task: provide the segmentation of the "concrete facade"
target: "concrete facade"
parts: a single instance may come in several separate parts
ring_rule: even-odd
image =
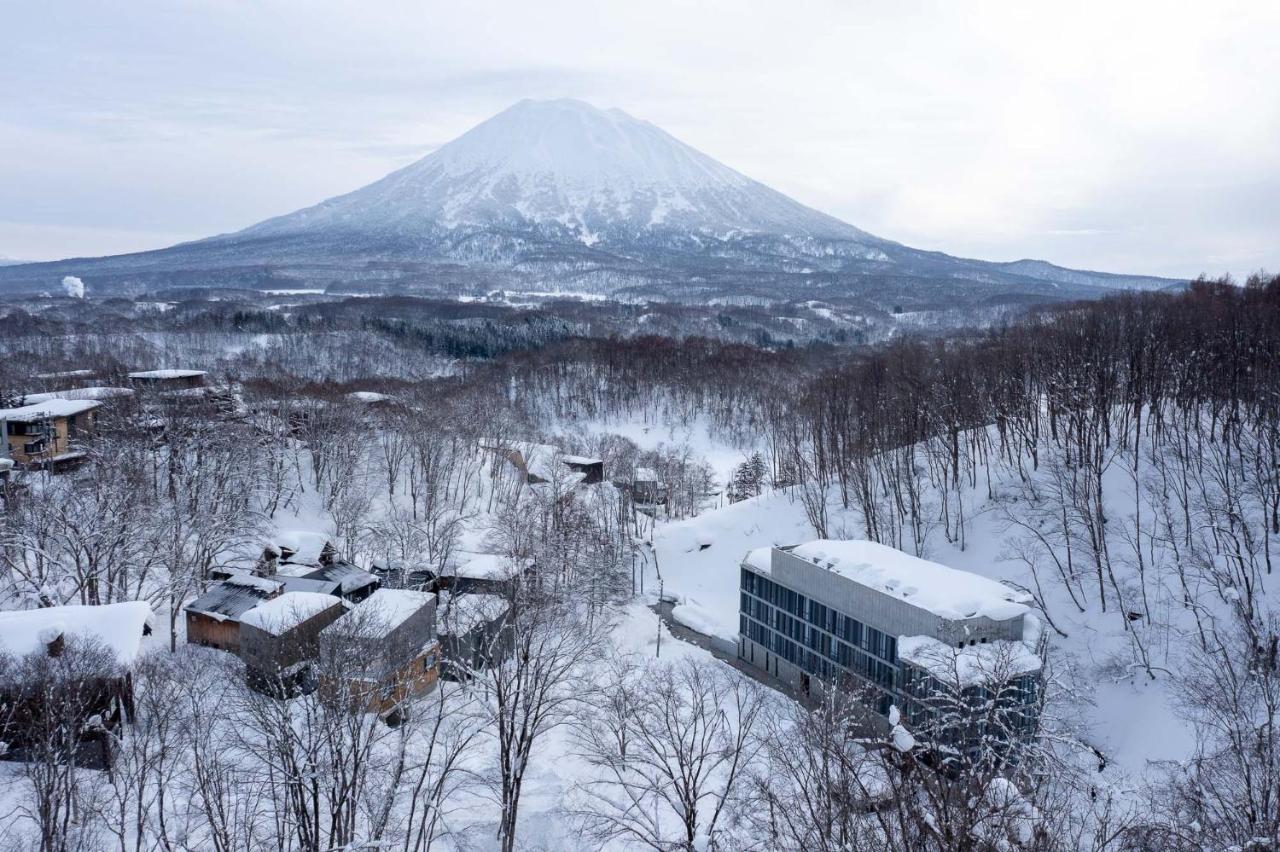
[[[1025,614],[1012,614],[1006,619],[996,619],[975,613],[972,617],[950,618],[852,579],[832,566],[797,556],[789,548],[771,548],[766,562],[761,552],[748,556],[741,569],[739,658],[805,694],[837,684],[841,689],[859,691],[867,705],[873,727],[888,728],[887,715],[891,705],[904,709],[904,719],[926,721],[931,711],[928,696],[946,689],[924,669],[899,657],[897,645],[908,637],[930,637],[959,653],[1008,647],[1024,638]],[[1019,714],[1036,693],[1032,674],[1007,693]]]

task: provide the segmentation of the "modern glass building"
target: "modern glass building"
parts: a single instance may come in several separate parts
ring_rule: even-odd
[[[883,720],[895,704],[909,725],[924,727],[946,717],[954,728],[960,715],[968,720],[948,737],[967,740],[986,732],[971,713],[954,714],[957,704],[975,708],[998,706],[1001,715],[993,721],[1027,735],[1034,730],[1038,700],[1040,659],[1033,649],[1027,596],[992,580],[916,558],[872,541],[816,541],[801,545],[757,550],[748,554],[741,567],[739,657],[803,692],[834,685],[864,694],[869,708]]]

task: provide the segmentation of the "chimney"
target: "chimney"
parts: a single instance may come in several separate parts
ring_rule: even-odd
[[[65,628],[60,622],[40,629],[38,636],[40,642],[45,646],[48,656],[52,658],[60,657],[65,649]]]
[[[264,547],[264,549],[253,571],[256,576],[267,577],[275,575],[278,571],[278,563],[279,553],[270,546]]]

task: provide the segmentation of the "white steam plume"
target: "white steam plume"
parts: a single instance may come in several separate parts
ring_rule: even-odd
[[[85,295],[85,287],[84,283],[79,277],[71,276],[67,276],[62,279],[62,286],[67,295],[72,298],[83,299]]]

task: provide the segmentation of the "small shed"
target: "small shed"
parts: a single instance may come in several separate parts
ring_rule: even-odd
[[[572,471],[583,474],[581,484],[588,485],[601,483],[604,479],[604,462],[600,459],[589,457],[573,455],[560,455],[560,461]]]

